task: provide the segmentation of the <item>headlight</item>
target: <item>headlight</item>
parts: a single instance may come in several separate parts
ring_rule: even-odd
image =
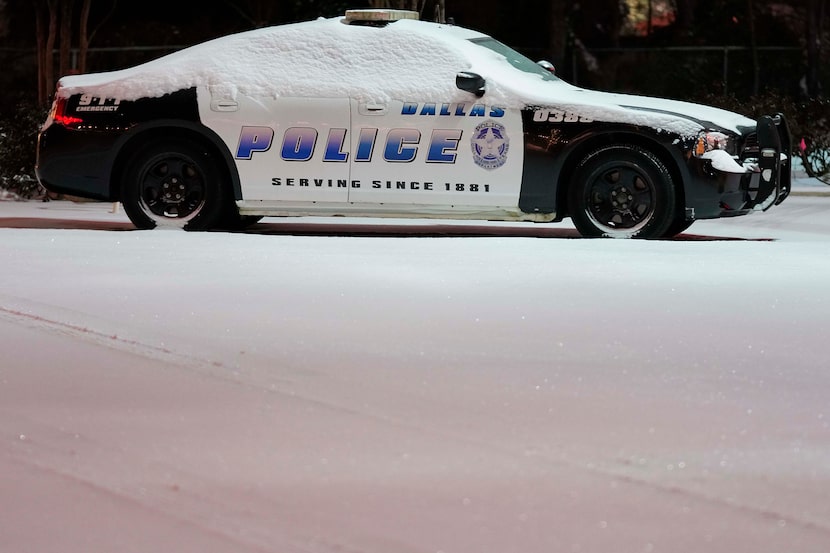
[[[726,152],[734,155],[734,145],[733,140],[730,136],[723,133],[714,131],[706,132],[705,131],[700,133],[693,148],[693,152],[696,157],[701,157],[705,153],[716,150],[725,150]]]

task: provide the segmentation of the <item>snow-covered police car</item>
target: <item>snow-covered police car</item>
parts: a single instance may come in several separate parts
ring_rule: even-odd
[[[783,115],[765,116],[756,121],[733,113],[696,104],[579,89],[555,77],[548,64],[533,62],[489,36],[460,27],[417,21],[417,13],[391,10],[353,10],[340,17],[250,31],[210,41],[133,68],[106,73],[62,77],[52,109],[39,137],[37,175],[47,190],[121,203],[137,228],[173,225],[193,230],[238,227],[264,216],[322,215],[472,219],[548,222],[570,217],[582,235],[653,238],[671,236],[685,230],[693,221],[765,210],[788,196],[790,184],[790,137]]]

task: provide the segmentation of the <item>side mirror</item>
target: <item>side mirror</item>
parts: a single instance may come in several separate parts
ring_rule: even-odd
[[[541,60],[537,62],[537,65],[550,72],[553,74],[556,74],[556,70],[554,65],[550,62],[546,60]]]
[[[486,81],[481,75],[470,72],[458,72],[456,78],[456,86],[461,90],[474,94],[478,97],[484,96],[485,91]]]

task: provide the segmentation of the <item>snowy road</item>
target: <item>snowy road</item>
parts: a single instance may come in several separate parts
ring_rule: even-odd
[[[768,212],[738,219],[697,223],[679,240],[644,242],[576,239],[571,226],[267,219],[249,233],[137,232],[106,204],[0,202],[0,553],[199,552],[350,553],[767,552],[826,553],[830,548],[830,357],[825,342],[830,322],[830,195],[818,187]]]

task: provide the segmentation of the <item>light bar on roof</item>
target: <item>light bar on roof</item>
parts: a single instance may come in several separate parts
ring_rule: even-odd
[[[345,11],[345,18],[346,22],[389,22],[407,19],[418,20],[420,15],[416,11],[393,9],[354,9]]]

